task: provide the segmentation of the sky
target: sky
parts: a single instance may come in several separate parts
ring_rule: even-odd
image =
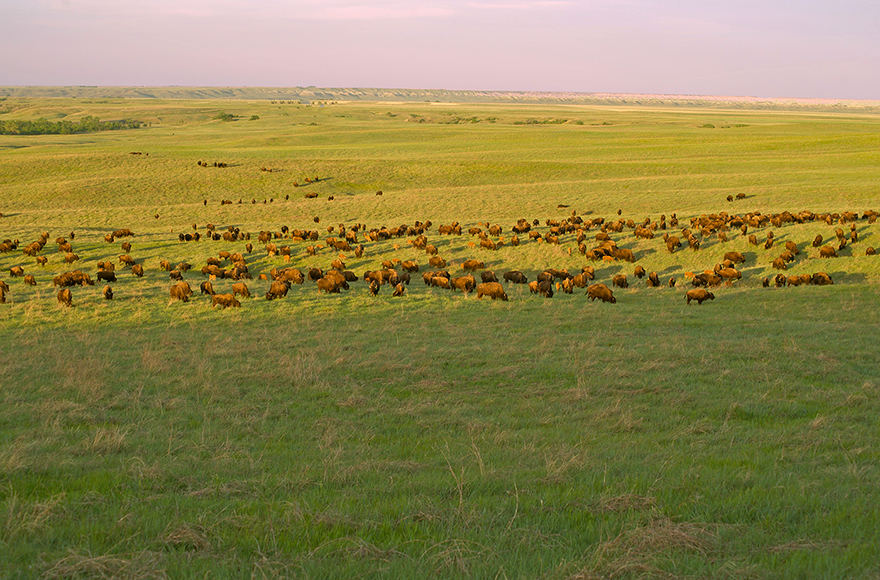
[[[253,0],[0,0],[0,85],[348,87],[520,91],[555,91],[846,99],[880,99],[880,0]]]

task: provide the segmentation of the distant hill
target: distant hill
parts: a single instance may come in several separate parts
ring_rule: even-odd
[[[490,91],[468,90],[352,88],[284,87],[181,87],[177,86],[157,87],[52,86],[0,86],[0,96],[38,98],[105,98],[170,99],[299,100],[305,102],[326,100],[349,101],[402,101],[474,103],[515,103],[630,104],[688,106],[718,106],[750,108],[796,108],[871,109],[880,108],[880,101],[832,99],[784,98],[767,98],[743,96],[556,92],[528,91]]]

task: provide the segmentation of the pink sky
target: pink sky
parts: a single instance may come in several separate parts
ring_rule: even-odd
[[[880,99],[880,0],[793,1],[637,0],[610,1],[540,0],[289,0],[157,0],[135,3],[124,0],[0,0],[0,85],[141,85],[374,87],[744,95],[767,97]]]

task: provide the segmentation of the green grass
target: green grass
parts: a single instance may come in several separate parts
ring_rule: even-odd
[[[590,303],[582,290],[546,300],[509,286],[510,302],[480,301],[413,282],[404,298],[370,297],[362,281],[340,295],[319,295],[313,282],[294,287],[284,300],[265,301],[268,282],[255,279],[241,309],[212,310],[206,298],[171,303],[160,259],[194,264],[186,279],[196,288],[199,266],[222,250],[243,251],[244,242],[177,242],[177,234],[210,223],[244,230],[320,229],[341,223],[378,227],[432,220],[428,238],[453,265],[477,257],[497,272],[521,268],[531,279],[546,267],[578,269],[585,264],[570,233],[558,247],[531,241],[495,252],[467,246],[472,236],[438,236],[436,225],[458,220],[465,228],[487,221],[509,228],[519,219],[560,219],[572,214],[641,220],[677,213],[683,226],[700,213],[877,210],[879,118],[870,113],[532,105],[348,103],[317,107],[236,101],[110,100],[106,103],[9,98],[0,119],[87,115],[153,121],[150,128],[85,136],[0,137],[0,237],[28,242],[49,231],[45,269],[18,251],[0,255],[0,276],[12,289],[0,311],[0,574],[9,578],[178,578],[367,577],[558,578],[731,577],[735,578],[876,577],[878,510],[879,262],[863,249],[879,245],[880,225],[856,222],[861,241],[827,261],[809,243],[817,233],[832,239],[838,226],[818,222],[750,230],[762,240],[773,229],[778,244],[768,251],[731,231],[728,243],[706,238],[700,251],[666,252],[662,239],[636,240],[630,228],[611,237],[637,254],[639,266],[682,281],[676,288],[616,290],[617,304]],[[72,288],[75,308],[58,306],[50,278],[75,267],[94,275],[97,263],[124,253],[102,236],[122,226],[136,231],[131,253],[147,271],[142,280],[120,270],[112,303],[101,299],[100,286]],[[732,249],[747,254],[742,279],[702,306],[684,304],[684,274],[710,268]],[[834,287],[761,288],[786,239],[802,250],[788,274],[828,271]],[[428,259],[401,239],[366,244],[366,256],[345,261],[359,275],[388,259]],[[328,268],[337,251],[306,256],[304,243],[275,240],[292,248],[291,266]],[[287,265],[255,241],[247,262],[254,275]],[[80,263],[65,265],[52,240],[71,231]],[[598,282],[622,272],[632,278],[632,263],[594,263]],[[15,264],[36,276],[36,288],[7,275]],[[229,168],[201,168],[196,161],[227,161]],[[567,119],[563,124],[515,124],[531,120]],[[238,116],[232,123],[212,119],[221,111]],[[725,196],[742,192],[748,199],[729,204]]]

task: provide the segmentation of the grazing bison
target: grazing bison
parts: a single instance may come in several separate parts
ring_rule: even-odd
[[[476,280],[471,274],[466,276],[458,277],[450,279],[450,288],[453,290],[461,290],[465,294],[467,294],[475,289],[476,285]]]
[[[105,285],[102,291],[103,296],[105,300],[112,300],[113,298],[113,291],[110,285]]]
[[[482,261],[471,259],[466,261],[462,264],[462,268],[466,270],[475,271],[485,269],[485,265]]]
[[[833,282],[831,278],[827,273],[823,272],[819,272],[813,274],[811,278],[810,283],[814,285],[833,285]]]
[[[20,266],[15,266],[10,269],[10,276],[13,277],[20,277],[24,276],[24,271],[22,267]]]
[[[419,267],[416,262],[407,260],[402,262],[401,265],[402,269],[407,272],[419,272]]]
[[[812,243],[813,248],[817,248],[821,246],[823,242],[823,238],[821,235],[817,235],[814,239]]]
[[[228,307],[241,307],[241,303],[235,298],[234,294],[214,294],[212,297],[212,308],[219,304],[224,309]]]
[[[612,282],[614,286],[621,288],[628,288],[628,282],[626,276],[622,274],[619,274],[612,277]]]
[[[538,293],[542,296],[546,298],[552,298],[554,294],[553,287],[553,282],[545,280],[538,283]]]
[[[370,281],[369,290],[370,294],[373,296],[377,296],[379,292],[380,286],[379,282],[374,279]]]
[[[116,282],[117,280],[115,272],[103,271],[99,271],[96,276],[97,280],[99,281],[112,282]]]
[[[215,293],[212,283],[209,281],[205,281],[200,284],[200,290],[201,294],[214,295]]]
[[[24,276],[24,283],[28,285],[34,286],[38,285],[33,275],[28,274]]]
[[[179,281],[183,280],[183,276],[179,270],[172,270],[169,274],[170,279]]]
[[[130,266],[134,265],[135,261],[134,260],[130,255],[127,254],[119,256],[119,263],[124,263],[129,266]]]
[[[790,240],[785,243],[786,250],[794,255],[798,255],[800,252],[797,246],[797,244]]]
[[[71,307],[73,306],[72,301],[72,294],[69,288],[62,288],[57,294],[57,301],[64,306]]]
[[[173,300],[179,300],[185,302],[189,302],[189,297],[194,293],[188,283],[184,281],[181,281],[170,287],[170,295]]]
[[[143,277],[144,275],[144,271],[142,266],[138,264],[136,264],[132,266],[131,270],[132,274],[136,276],[137,277]]]
[[[480,276],[482,282],[486,283],[491,282],[499,282],[496,276],[492,270],[486,270],[481,272]]]
[[[232,292],[233,296],[238,295],[249,298],[252,296],[246,284],[242,282],[232,284]]]
[[[41,266],[45,266],[48,262],[48,259],[44,256],[37,256],[36,259],[37,264]]]
[[[724,280],[730,281],[737,280],[742,278],[742,274],[737,270],[733,268],[721,268],[716,274]]]
[[[433,287],[438,287],[448,289],[450,289],[449,279],[445,277],[439,276],[435,276],[431,278],[430,285]]]
[[[645,269],[641,266],[636,266],[634,270],[634,276],[638,278],[639,279],[643,278],[646,274],[646,273]]]
[[[652,271],[648,277],[647,286],[650,287],[655,287],[655,288],[660,286],[660,282],[659,277],[657,273]]]
[[[587,288],[587,295],[591,302],[597,299],[601,300],[603,302],[612,303],[616,303],[616,299],[613,295],[612,290],[602,283],[598,283],[592,285]]]
[[[775,269],[782,270],[786,270],[787,266],[785,261],[782,257],[778,257],[772,261],[772,267]]]
[[[875,255],[876,253],[875,249],[871,246],[869,246],[866,250],[866,251],[865,255],[867,256],[871,255]]]
[[[429,266],[437,268],[445,268],[447,265],[447,261],[441,257],[437,256],[432,256],[429,260]]]
[[[746,260],[744,256],[740,253],[735,251],[731,251],[724,254],[724,260],[729,260],[735,264],[740,263],[744,263]]]
[[[480,299],[484,296],[488,296],[493,300],[500,299],[503,301],[508,301],[508,298],[501,284],[497,282],[489,282],[477,285],[476,290],[478,299]]]
[[[838,255],[833,247],[825,245],[820,248],[819,254],[821,258],[829,258],[834,257],[835,259]]]
[[[280,280],[276,280],[272,282],[269,290],[266,295],[266,300],[272,300],[278,298],[282,298],[286,296],[288,292],[289,288],[289,283]]]
[[[398,283],[395,287],[394,292],[393,290],[392,296],[396,297],[403,296],[406,290],[404,285],[402,284],[404,283]]]
[[[316,281],[317,286],[319,290],[329,294],[330,293],[340,293],[340,286],[337,281],[334,277],[328,275],[321,278]]]
[[[714,300],[715,298],[714,294],[702,288],[694,288],[696,289],[689,290],[686,294],[686,299],[688,306],[693,299],[700,305],[706,300]]]

